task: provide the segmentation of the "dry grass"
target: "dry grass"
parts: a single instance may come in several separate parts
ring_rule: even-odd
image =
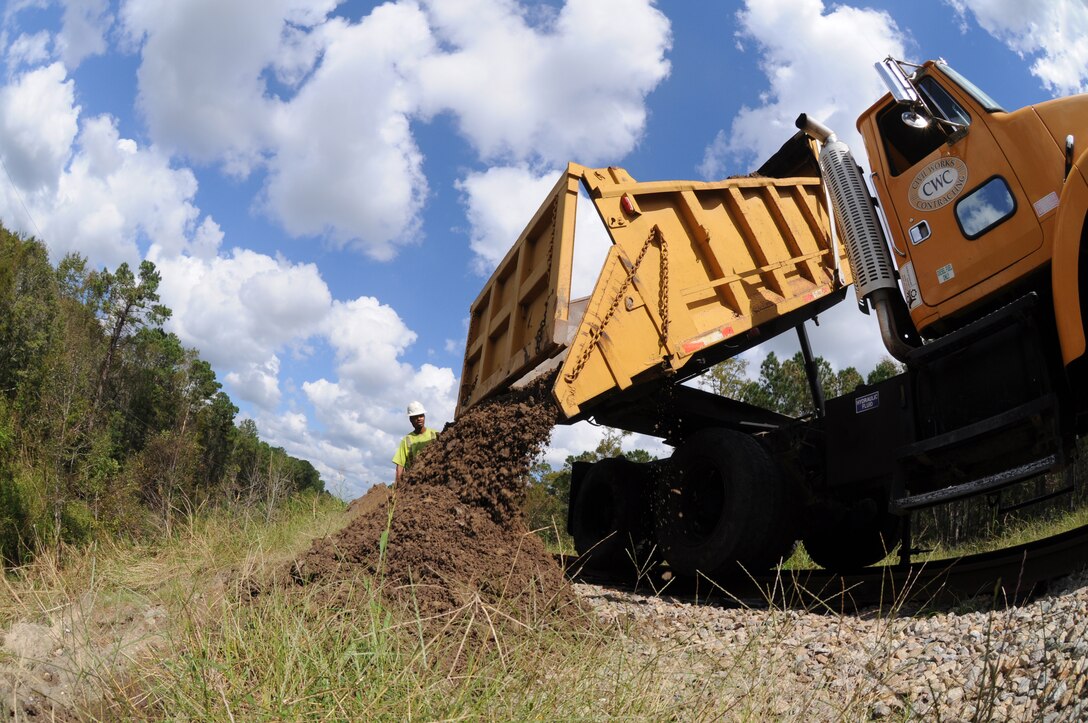
[[[268,572],[343,522],[338,508],[314,505],[280,517],[270,525],[243,517],[217,515],[191,520],[184,532],[155,546],[106,545],[39,558],[33,565],[5,576],[0,595],[0,621],[8,632],[16,625],[37,625],[50,641],[70,651],[59,674],[72,684],[73,695],[37,688],[87,719],[311,720],[430,719],[719,720],[862,720],[879,711],[892,721],[944,715],[914,682],[919,661],[904,654],[905,621],[896,605],[860,616],[774,606],[758,610],[703,610],[697,615],[662,597],[594,611],[514,623],[500,605],[471,604],[449,616],[445,635],[433,636],[409,611],[385,609],[364,577],[292,590],[271,586],[254,599],[239,582]],[[8,650],[4,694],[14,701],[54,659],[16,661]],[[976,713],[998,687],[982,679],[975,688]],[[979,613],[987,642],[1004,613]],[[486,636],[470,636],[466,632],[486,620]]]

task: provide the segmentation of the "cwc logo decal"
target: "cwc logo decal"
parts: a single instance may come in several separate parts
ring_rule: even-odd
[[[968,168],[963,161],[955,157],[946,157],[933,162],[921,169],[911,183],[908,198],[912,207],[920,211],[933,211],[941,208],[956,198],[964,187],[968,179]]]

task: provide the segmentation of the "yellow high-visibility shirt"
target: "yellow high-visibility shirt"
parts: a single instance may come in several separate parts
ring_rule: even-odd
[[[396,464],[406,469],[409,468],[416,457],[423,448],[437,437],[438,432],[431,428],[427,428],[420,434],[410,433],[403,438],[399,444],[393,457],[392,461]]]

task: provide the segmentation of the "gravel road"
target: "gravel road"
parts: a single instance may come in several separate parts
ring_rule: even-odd
[[[1078,721],[1088,719],[1088,573],[1080,573],[1053,586],[1053,592],[1024,605],[966,606],[959,610],[888,611],[872,610],[857,614],[824,614],[802,610],[726,608],[692,603],[669,597],[626,593],[588,584],[575,584],[577,594],[592,606],[602,622],[615,626],[632,658],[655,673],[668,694],[693,717],[712,709],[736,718],[812,720],[852,720],[875,719]]]

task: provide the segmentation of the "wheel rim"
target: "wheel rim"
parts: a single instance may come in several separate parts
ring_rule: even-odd
[[[706,459],[695,459],[686,469],[681,471],[683,483],[675,501],[675,510],[677,517],[677,524],[675,530],[677,541],[688,546],[696,546],[705,543],[715,531],[721,520],[725,496],[724,489],[726,481],[718,468]]]

